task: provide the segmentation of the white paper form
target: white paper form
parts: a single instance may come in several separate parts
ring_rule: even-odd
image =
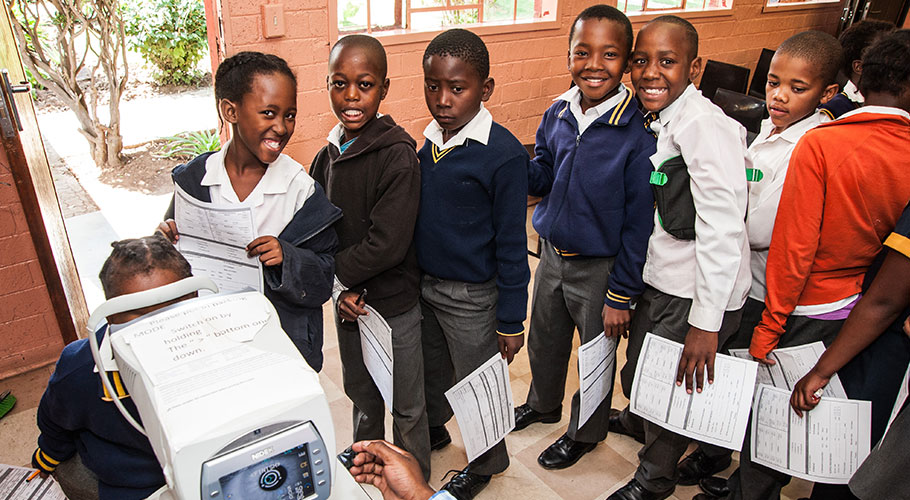
[[[790,391],[763,384],[759,388],[754,400],[751,436],[752,461],[793,476],[816,482],[845,485],[870,452],[871,428],[871,402],[833,398],[823,398],[813,410],[804,413],[804,417],[798,417],[790,406]]]
[[[468,462],[472,461],[501,441],[515,427],[514,408],[507,363],[498,352],[494,356],[469,375],[454,385],[445,394],[455,414],[465,445]]]
[[[31,481],[25,481],[34,474],[35,469],[0,464],[0,498],[7,500],[67,500],[59,485],[52,476],[45,478],[36,475]]]
[[[362,355],[364,363],[373,380],[380,392],[388,410],[392,413],[393,405],[393,368],[394,360],[391,328],[380,314],[368,304],[363,307],[370,314],[358,316],[357,320],[360,334]]]
[[[153,386],[150,390],[159,417],[168,433],[169,443],[177,449],[219,426],[228,424],[267,405],[294,400],[293,391],[287,391],[281,383],[263,384],[263,380],[302,380],[311,375],[303,360],[250,347],[247,342],[269,321],[277,321],[264,306],[265,297],[255,292],[225,296],[213,296],[210,300],[193,302],[192,307],[179,307],[156,315],[124,328],[120,333],[135,352],[143,352],[140,361]],[[219,410],[227,407],[237,409],[229,413]]]
[[[580,409],[578,427],[582,427],[603,401],[613,386],[615,360],[616,338],[607,337],[603,331],[598,336],[586,343],[581,345],[578,350],[579,369]]]
[[[769,365],[759,364],[756,380],[756,390],[759,384],[771,385],[783,389],[792,390],[796,383],[814,367],[825,350],[825,345],[820,341],[798,346],[774,349],[767,357],[776,360],[776,365]],[[839,378],[836,373],[824,389],[824,397],[847,399],[847,395]],[[730,349],[730,354],[736,357],[749,360],[753,359],[747,349]]]
[[[257,257],[247,257],[246,246],[257,237],[251,207],[228,206],[198,201],[175,184],[175,195],[174,199],[175,219],[180,236],[177,245],[178,249],[190,263],[194,274],[209,276],[223,293],[251,289],[262,292],[263,286],[261,264]]]
[[[678,364],[684,345],[648,333],[645,338],[636,369],[632,390],[630,406],[632,412],[671,431],[694,439],[737,451],[741,450],[747,424],[758,363],[719,354],[715,358],[715,378],[713,384],[707,384],[707,376],[702,393],[687,394],[685,384],[677,386],[675,382]]]

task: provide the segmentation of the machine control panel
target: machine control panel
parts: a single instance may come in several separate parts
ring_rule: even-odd
[[[214,500],[312,500],[328,498],[331,490],[330,478],[331,470],[323,464],[322,456],[325,445],[319,434],[310,422],[289,425],[283,428],[258,429],[235,441],[221,453],[204,463],[202,469],[202,497]]]

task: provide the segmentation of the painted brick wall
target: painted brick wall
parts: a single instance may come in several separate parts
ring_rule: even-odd
[[[6,167],[7,163],[4,149],[0,148],[0,379],[56,360],[63,346],[61,334],[51,307],[51,303],[13,177]]]
[[[243,50],[255,50],[274,53],[288,60],[298,76],[298,107],[300,111],[295,135],[286,152],[308,167],[313,156],[324,144],[327,133],[336,122],[330,110],[325,84],[329,48],[328,15],[329,0],[283,0],[287,33],[283,38],[265,39],[261,35],[260,6],[269,0],[220,0],[225,54],[230,55]],[[553,99],[567,89],[570,81],[566,68],[567,38],[570,23],[580,10],[597,2],[590,0],[562,0],[559,29],[482,36],[491,53],[491,75],[496,79],[496,88],[488,107],[497,121],[507,127],[524,143],[532,143],[541,116]],[[701,35],[701,56],[753,68],[763,47],[776,48],[785,38],[803,30],[816,29],[834,34],[840,12],[838,6],[768,13],[762,13],[763,0],[735,0],[732,14],[691,18]],[[427,42],[395,44],[385,43],[389,61],[390,92],[379,111],[390,114],[422,143],[422,131],[430,119],[423,99],[421,57]],[[632,21],[636,31],[645,23]]]

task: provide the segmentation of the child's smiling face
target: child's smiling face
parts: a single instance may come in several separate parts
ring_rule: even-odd
[[[444,131],[442,140],[446,141],[455,135],[479,112],[481,103],[488,100],[493,91],[494,83],[492,78],[482,79],[475,68],[459,57],[431,55],[423,63],[425,80],[424,91],[426,103],[431,114]]]
[[[568,69],[574,82],[582,93],[581,106],[583,112],[605,101],[616,94],[623,74],[628,70],[629,50],[625,28],[622,24],[608,19],[589,18],[580,20],[576,23],[568,54]]]
[[[819,68],[809,60],[786,53],[776,53],[771,61],[766,86],[766,104],[771,120],[774,125],[774,133],[781,133],[794,123],[814,112],[820,103],[825,103],[835,95],[838,88],[836,84],[826,85]]]
[[[674,102],[685,90],[691,81],[697,77],[701,70],[701,59],[695,55],[695,49],[687,39],[685,29],[681,26],[665,22],[655,22],[647,25],[639,32],[630,61],[632,83],[636,90],[637,96],[646,110],[654,112],[662,110]]]
[[[327,82],[332,110],[344,128],[346,141],[359,136],[366,125],[376,117],[381,102],[388,92],[389,81],[370,58],[371,52],[365,48],[354,45],[340,47],[330,60]]]
[[[234,143],[265,166],[276,161],[294,132],[296,115],[296,87],[292,79],[281,73],[256,74],[250,87],[250,91],[245,94],[240,102],[236,103],[223,99],[221,103],[222,116],[234,126]]]

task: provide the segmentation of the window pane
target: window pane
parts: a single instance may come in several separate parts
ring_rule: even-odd
[[[367,13],[366,0],[338,0],[337,4],[338,8],[338,22],[340,31],[347,31],[362,30],[366,29],[367,17]]]
[[[706,0],[687,0],[685,10],[703,10],[706,6]]]
[[[513,19],[514,4],[514,0],[484,0],[484,21],[500,21]],[[533,0],[531,0],[532,7],[533,9]]]
[[[682,0],[648,0],[648,10],[661,9],[668,9],[681,8],[682,4]]]
[[[625,12],[630,13],[638,12],[642,10],[642,4],[643,4],[642,0],[628,0],[624,3],[626,4],[626,8]]]
[[[373,29],[395,27],[396,23],[396,15],[395,0],[370,0],[371,14],[371,22]]]
[[[442,6],[446,6],[445,0],[410,0],[411,8],[434,7]]]
[[[534,0],[518,0],[517,5],[517,19],[532,19],[535,14],[534,8],[535,4]]]
[[[411,14],[411,28],[417,30],[428,30],[448,26],[476,23],[478,18],[478,13],[477,9],[464,10],[445,12],[416,12]]]

